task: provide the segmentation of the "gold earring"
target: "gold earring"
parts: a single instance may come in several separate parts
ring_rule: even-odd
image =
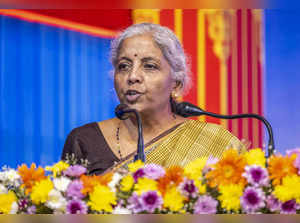
[[[172,92],[171,96],[174,100],[178,97],[177,93]]]

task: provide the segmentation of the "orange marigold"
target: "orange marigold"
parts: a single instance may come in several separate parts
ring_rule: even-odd
[[[22,179],[23,183],[21,186],[21,187],[25,187],[25,191],[27,195],[28,194],[32,191],[32,188],[35,184],[43,179],[46,179],[45,173],[44,169],[40,167],[36,168],[36,166],[33,162],[30,167],[29,169],[26,164],[24,164],[18,167],[18,172]]]
[[[298,155],[294,154],[290,156],[286,156],[278,155],[274,156],[274,155],[269,158],[268,165],[268,169],[271,181],[272,180],[272,185],[279,185],[284,177],[294,175],[292,174],[297,174],[297,169],[293,164]]]
[[[161,193],[163,196],[166,192],[166,191],[174,185],[178,186],[183,180],[184,176],[184,171],[182,167],[178,166],[173,166],[166,169],[166,173],[164,177],[160,178],[158,181],[158,189]]]
[[[91,175],[93,176],[81,175],[80,180],[81,180],[83,184],[83,189],[80,191],[85,195],[92,192],[93,192],[95,186],[100,185],[102,185],[107,186],[108,184],[112,179],[112,173],[108,173],[106,174],[101,176]]]
[[[233,149],[228,149],[230,150],[225,151],[222,158],[214,165],[214,169],[206,174],[206,177],[208,181],[208,184],[212,187],[216,187],[221,185],[234,184],[239,184],[246,185],[246,180],[242,175],[243,172],[246,165],[246,160],[244,156],[238,154],[237,150]]]

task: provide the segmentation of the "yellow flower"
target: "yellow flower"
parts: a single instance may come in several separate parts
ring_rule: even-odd
[[[57,175],[58,174],[65,170],[69,167],[69,164],[63,161],[59,161],[59,162],[55,164],[52,166],[46,166],[45,170],[46,169],[48,171],[54,172],[53,173],[53,177],[56,177]]]
[[[300,189],[299,191],[300,185],[300,177],[296,175],[291,175],[293,176],[287,176],[282,179],[282,185],[276,186],[273,193],[275,197],[279,199],[280,201],[285,202],[292,199],[296,199],[296,203],[300,203]]]
[[[140,168],[144,166],[144,163],[140,160],[136,160],[138,161],[129,164],[128,167],[129,171],[132,173],[136,171]]]
[[[154,180],[146,178],[139,178],[137,182],[137,184],[135,184],[134,191],[139,195],[140,195],[144,192],[149,191],[158,191],[157,182]]]
[[[201,184],[203,183],[199,180],[194,180],[194,183],[197,188],[198,188],[199,194],[205,194],[206,192],[206,184]]]
[[[164,207],[169,209],[171,211],[177,212],[181,210],[183,208],[184,204],[184,198],[181,194],[177,189],[175,186],[174,186],[167,190],[167,191],[165,194],[164,199],[163,197],[164,203]]]
[[[248,152],[244,154],[246,159],[247,164],[250,165],[258,165],[264,168],[266,163],[265,154],[260,148],[254,148],[256,149],[252,149]]]
[[[242,196],[243,192],[243,185],[237,184],[230,184],[228,185],[220,185],[219,187],[219,191],[221,194],[218,198],[221,202],[221,207],[226,209],[228,211],[232,211],[230,210],[237,212],[240,208],[240,197]]]
[[[112,212],[113,210],[112,205],[116,205],[116,197],[114,193],[106,186],[101,185],[97,185],[94,189],[93,192],[90,193],[90,200],[88,203],[92,210],[99,211]]]
[[[128,175],[123,178],[122,179],[120,183],[121,187],[121,190],[127,192],[131,190],[134,184],[134,178],[130,175]]]
[[[184,172],[185,176],[186,176],[191,179],[196,180],[201,179],[203,174],[202,173],[202,172],[207,160],[207,157],[202,157],[204,158],[199,158],[187,164],[184,168]]]
[[[32,189],[32,194],[31,192],[30,196],[34,204],[37,204],[44,203],[48,200],[49,196],[48,197],[49,192],[53,189],[53,184],[49,178],[36,183]]]
[[[12,191],[10,191],[6,194],[0,194],[0,213],[7,214],[9,214],[11,210],[13,203],[17,201],[17,198],[14,192]]]

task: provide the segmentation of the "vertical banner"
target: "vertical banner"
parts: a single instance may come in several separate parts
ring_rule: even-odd
[[[262,56],[263,42],[261,37],[262,33],[262,10],[256,10],[245,9],[237,10],[199,10],[176,9],[172,10],[133,10],[133,23],[148,22],[155,22],[172,29],[182,43],[189,60],[191,71],[192,89],[181,99],[199,105],[203,110],[221,114],[229,114],[252,113],[263,115],[263,97],[262,92],[263,69]],[[263,137],[262,124],[257,120],[251,119],[229,120],[222,120],[209,117],[199,117],[200,120],[220,124],[240,138],[251,144],[250,147],[263,147]]]

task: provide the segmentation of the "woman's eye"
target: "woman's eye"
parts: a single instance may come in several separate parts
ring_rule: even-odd
[[[143,66],[147,69],[153,70],[158,69],[158,66],[154,64],[146,64]]]
[[[118,70],[122,70],[120,71],[124,70],[127,70],[129,67],[129,65],[125,63],[122,63],[118,65]]]

